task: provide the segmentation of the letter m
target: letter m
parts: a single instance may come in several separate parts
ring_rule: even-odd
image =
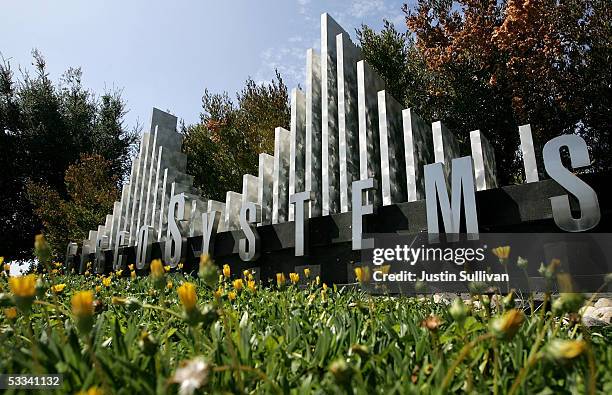
[[[475,196],[475,186],[472,160],[470,156],[452,159],[451,184],[451,191],[452,195],[450,201],[444,172],[443,163],[435,163],[424,166],[427,224],[430,242],[439,242],[439,212],[441,215],[445,233],[449,233],[448,240],[453,241],[458,240],[460,229],[461,209],[463,196],[463,205],[465,209],[466,229],[469,239],[478,239],[478,223]],[[440,210],[438,211],[438,201]]]

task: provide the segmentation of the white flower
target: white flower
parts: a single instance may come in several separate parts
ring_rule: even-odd
[[[195,390],[201,387],[207,383],[210,367],[210,366],[203,357],[197,357],[186,361],[182,361],[171,379],[171,382],[180,384],[179,393],[181,395],[189,395],[193,394]]]

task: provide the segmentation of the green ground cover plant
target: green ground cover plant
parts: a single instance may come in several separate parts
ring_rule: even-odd
[[[252,272],[232,273],[228,265],[219,268],[207,257],[203,257],[197,275],[182,274],[179,268],[171,270],[159,260],[151,262],[149,275],[136,276],[132,266],[106,276],[64,274],[59,263],[48,263],[45,273],[20,277],[2,276],[0,283],[3,312],[0,318],[0,373],[63,373],[63,386],[56,393],[116,394],[217,393],[350,393],[359,394],[520,393],[612,393],[612,332],[609,327],[589,328],[581,323],[579,308],[584,301],[580,294],[547,295],[546,305],[530,311],[529,303],[517,304],[512,296],[473,294],[470,300],[439,301],[433,297],[371,296],[357,287],[327,286],[308,272],[280,274],[267,287],[253,278]]]

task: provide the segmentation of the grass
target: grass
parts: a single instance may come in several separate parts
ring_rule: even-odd
[[[432,298],[371,296],[359,290],[328,288],[300,274],[305,286],[291,285],[288,275],[285,285],[248,289],[248,277],[239,285],[222,276],[219,285],[216,270],[204,280],[179,273],[160,273],[157,278],[113,275],[110,282],[101,277],[52,274],[40,275],[30,312],[25,305],[13,311],[9,306],[18,301],[4,276],[0,281],[1,301],[5,309],[0,321],[0,373],[62,373],[63,385],[56,393],[85,391],[118,394],[186,393],[199,386],[195,393],[345,393],[366,394],[513,393],[548,394],[571,393],[612,393],[612,331],[609,327],[590,329],[583,326],[574,311],[536,310],[526,315],[509,300],[497,303],[486,296],[473,295],[475,304],[435,303]],[[72,310],[71,298],[80,290],[94,291],[93,315]],[[185,281],[196,285],[197,303],[190,310],[186,288],[180,300],[176,292]],[[51,292],[51,285],[66,284],[60,293]]]

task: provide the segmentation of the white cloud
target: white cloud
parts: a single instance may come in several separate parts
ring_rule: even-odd
[[[300,14],[306,14],[308,10],[308,7],[307,7],[311,2],[311,0],[297,0],[298,8],[299,6],[298,10]]]
[[[360,27],[362,23],[382,25],[382,20],[387,19],[398,27],[404,26],[404,15],[400,11],[404,0],[362,0],[334,2],[314,2],[310,0],[295,0],[300,16],[295,23],[295,35],[290,36],[276,46],[269,48],[260,54],[261,64],[254,76],[255,81],[268,82],[274,77],[274,70],[278,69],[289,89],[299,85],[304,86],[306,65],[305,56],[307,48],[313,48],[318,51],[321,47],[319,26],[320,12],[326,11],[355,39],[355,28]]]
[[[358,0],[354,1],[348,11],[349,15],[355,18],[362,18],[386,11],[387,8],[383,0]]]
[[[261,66],[255,75],[255,79],[262,82],[270,81],[274,74],[274,70],[278,70],[280,73],[289,89],[293,88],[299,84],[303,85],[305,79],[306,53],[306,49],[299,45],[293,45],[278,47],[272,47],[267,49],[260,55],[262,62]]]

